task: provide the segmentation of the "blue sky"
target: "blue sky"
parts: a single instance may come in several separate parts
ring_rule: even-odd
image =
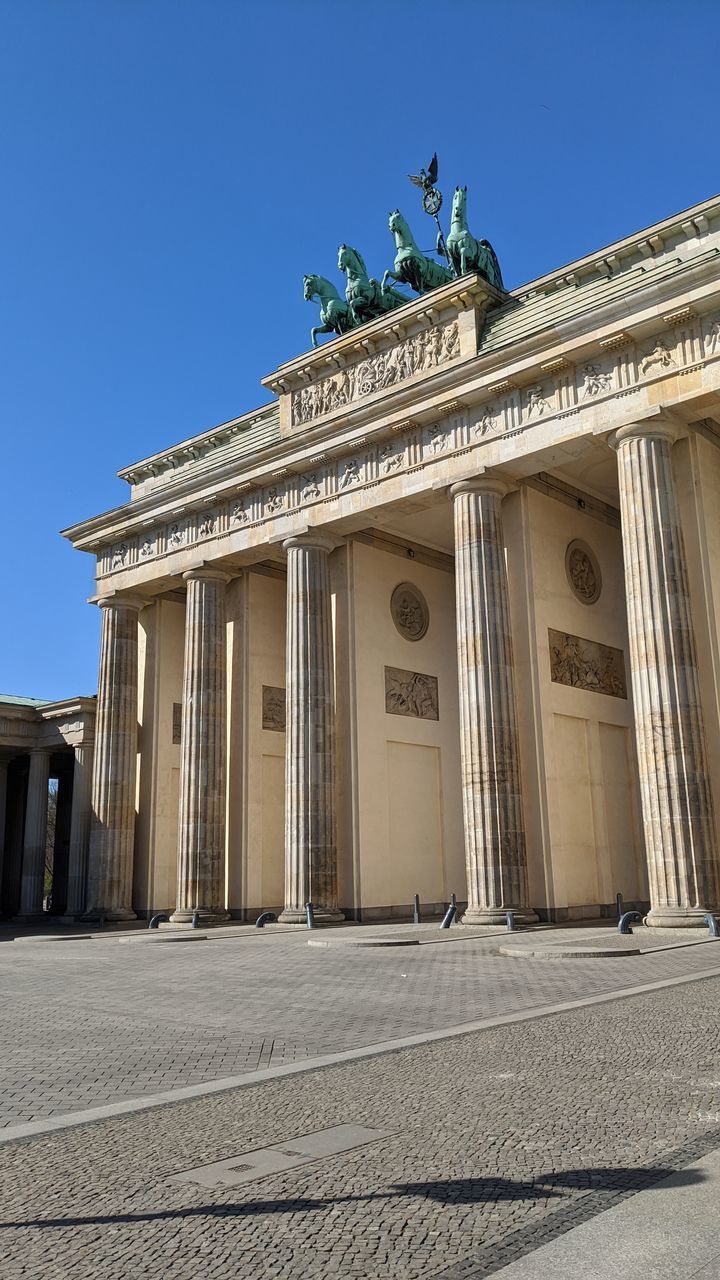
[[[434,241],[407,176],[439,152],[441,189],[468,183],[470,229],[492,240],[510,288],[716,193],[720,186],[717,156],[717,66],[720,7],[712,0],[682,6],[664,1],[415,0],[0,0],[0,330],[0,412],[3,527],[1,574],[0,691],[54,698],[95,692],[99,620],[91,605],[93,561],[59,538],[58,529],[123,502],[129,492],[116,469],[267,401],[259,378],[306,348],[318,308],[302,301],[302,275],[313,271],[335,280],[338,243],[358,246],[376,276],[393,263],[387,212],[400,206],[424,248]]]

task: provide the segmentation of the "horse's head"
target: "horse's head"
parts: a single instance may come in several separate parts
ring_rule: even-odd
[[[317,290],[317,277],[314,275],[306,275],[303,277],[304,295],[304,299],[308,301],[312,300]]]
[[[349,270],[353,275],[367,276],[367,270],[361,254],[355,249],[345,244],[339,245],[338,258],[338,268],[342,271]]]
[[[467,186],[463,187],[457,186],[453,195],[452,210],[452,218],[460,218],[465,216],[467,203]]]
[[[403,246],[414,245],[414,240],[409,225],[404,217],[398,209],[390,213],[388,226],[390,230],[396,237],[396,244]]]

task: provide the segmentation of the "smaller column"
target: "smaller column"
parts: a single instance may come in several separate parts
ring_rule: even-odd
[[[48,813],[49,752],[37,748],[30,753],[30,759],[23,850],[19,917],[27,921],[42,918],[43,905]]]
[[[279,920],[289,923],[305,923],[305,903],[312,900],[317,922],[343,921],[344,917],[338,906],[335,794],[335,719],[329,554],[336,543],[318,534],[309,534],[287,540],[283,545],[287,553],[286,747],[285,906]]]
[[[504,924],[506,911],[512,909],[524,923],[538,920],[528,905],[528,879],[517,736],[513,662],[501,506],[509,487],[497,477],[488,476],[454,485],[450,491],[454,504],[455,530],[457,631],[462,785],[466,850],[468,905],[464,920],[474,924]]]
[[[69,849],[66,917],[72,918],[81,915],[85,909],[88,851],[90,827],[91,805],[90,793],[93,751],[92,743],[75,746],[74,754],[73,784]]]
[[[225,871],[227,712],[226,652],[227,648],[225,590],[231,575],[206,566],[184,573],[187,589],[182,713],[177,906],[171,918],[172,923],[188,924],[197,910],[203,924],[229,919],[225,904]]]
[[[87,916],[94,917],[101,914],[111,921],[135,919],[132,902],[136,790],[138,719],[138,612],[147,602],[139,597],[117,596],[98,600],[102,615],[101,644],[93,769],[87,903]]]

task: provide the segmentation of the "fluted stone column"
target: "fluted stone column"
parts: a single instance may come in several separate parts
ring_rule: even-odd
[[[305,903],[312,900],[317,922],[344,919],[338,907],[335,796],[335,723],[331,605],[328,557],[335,543],[319,535],[307,535],[286,540],[287,562],[286,746],[285,907],[279,920],[294,923],[305,922]]]
[[[119,921],[136,918],[132,908],[132,896],[137,760],[138,674],[138,612],[146,602],[138,597],[120,596],[98,601],[102,614],[102,627],[91,801],[91,825],[88,868],[87,915],[102,913],[106,919]]]
[[[457,631],[462,779],[468,894],[467,924],[504,924],[506,910],[511,909],[528,922],[537,918],[529,908],[525,836],[521,792],[508,595],[500,503],[508,487],[497,478],[485,477],[452,486],[455,528]]]
[[[647,924],[668,927],[702,925],[704,913],[720,909],[720,875],[719,854],[708,770],[686,562],[671,455],[676,428],[662,419],[623,427],[614,435],[613,446],[617,450],[633,696],[643,820],[651,899]]]
[[[19,914],[21,918],[30,919],[42,916],[43,908],[45,864],[47,837],[49,768],[50,756],[46,750],[38,749],[31,751],[30,756],[23,850],[20,905]]]
[[[204,923],[229,918],[225,908],[226,750],[227,695],[226,686],[226,624],[225,591],[229,575],[219,570],[203,567],[184,573],[187,589],[181,748],[177,907],[171,918],[174,923],[189,923],[196,910]]]
[[[82,914],[85,910],[89,838],[90,832],[93,745],[85,743],[74,748],[73,784],[69,844],[66,916],[71,918]]]

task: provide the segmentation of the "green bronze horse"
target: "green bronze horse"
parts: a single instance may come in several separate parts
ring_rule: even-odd
[[[386,293],[388,279],[407,284],[418,294],[422,294],[453,280],[453,272],[422,254],[415,242],[407,222],[399,211],[396,210],[390,214],[388,226],[394,236],[397,251],[394,264],[394,271],[387,270],[383,276],[382,291]]]
[[[335,286],[329,280],[317,275],[304,275],[304,300],[309,301],[318,296],[321,304],[320,317],[322,324],[311,329],[311,339],[313,347],[318,347],[317,335],[321,333],[334,333],[339,336],[345,333],[354,326],[354,319],[348,303],[342,300]]]
[[[470,272],[476,272],[485,278],[488,282],[499,290],[504,291],[500,267],[493,248],[487,240],[477,240],[469,233],[466,210],[467,202],[467,187],[462,188],[457,186],[453,198],[450,233],[447,238],[447,250],[454,269],[458,277]]]
[[[359,251],[343,243],[338,250],[338,267],[346,276],[346,288],[345,295],[355,324],[360,324],[374,319],[390,310],[406,303],[410,300],[398,291],[393,289],[383,290],[379,282],[373,278],[369,278],[364,261]]]

